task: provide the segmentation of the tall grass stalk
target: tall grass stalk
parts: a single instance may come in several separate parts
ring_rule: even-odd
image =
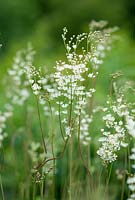
[[[40,111],[38,98],[36,98],[37,104],[38,115],[40,128],[42,139],[44,150],[46,154],[47,152],[46,143],[45,142],[43,130],[41,119]]]
[[[50,103],[49,101],[49,105],[51,116],[51,128],[50,126],[51,134],[51,145],[53,160],[53,184],[52,188],[53,192],[52,190],[52,195],[55,199],[55,164],[56,162],[54,158],[55,158],[54,149],[54,135],[55,137],[54,132],[54,122],[52,108]]]
[[[83,164],[87,172],[90,179],[90,182],[93,187],[93,183],[91,173],[87,165],[84,160],[83,155],[81,148],[80,138],[80,134],[81,120],[81,109],[80,112],[79,119],[78,132],[78,143],[80,156]]]
[[[42,180],[40,184],[40,200],[43,200],[44,190],[44,180]]]
[[[35,200],[36,194],[36,182],[34,181],[33,185],[32,196],[32,200]]]
[[[111,162],[110,166],[107,167],[107,174],[106,181],[105,192],[105,196],[107,200],[109,200],[109,184],[112,171],[112,164]]]
[[[125,159],[124,168],[124,172],[122,181],[122,185],[121,196],[121,200],[125,199],[124,198],[125,185],[126,177],[126,171],[125,171],[127,168],[127,151],[125,151]]]
[[[128,135],[128,142],[129,144],[127,148],[127,156],[128,160],[127,158],[128,166],[128,171],[130,175],[131,171],[131,167],[130,154],[130,137]],[[130,192],[132,191],[128,190],[128,199],[130,196]]]
[[[3,185],[2,181],[2,177],[0,173],[0,184],[1,192],[2,200],[5,200],[4,193]]]
[[[73,163],[73,135],[71,134],[70,142],[69,151],[69,166],[70,164],[69,169],[69,200],[72,200],[72,179],[73,173],[72,175]]]

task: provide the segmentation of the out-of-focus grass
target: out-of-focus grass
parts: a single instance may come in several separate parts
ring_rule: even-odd
[[[16,188],[17,184],[22,184],[25,179],[27,175],[27,167],[25,172],[24,169],[24,164],[26,164],[25,159],[27,160],[26,155],[26,151],[25,147],[28,145],[26,141],[33,139],[33,135],[35,140],[40,140],[39,127],[38,119],[36,109],[36,102],[33,97],[29,100],[35,106],[35,110],[28,113],[25,112],[24,108],[15,107],[15,114],[13,118],[8,125],[7,131],[9,134],[9,138],[7,138],[5,142],[6,148],[6,168],[4,171],[4,180],[6,187],[11,189],[15,187]],[[42,22],[40,22],[32,36],[28,36],[20,41],[12,41],[9,49],[6,54],[1,57],[0,64],[0,86],[1,90],[0,95],[0,106],[2,110],[3,106],[6,102],[4,91],[8,82],[4,85],[2,82],[7,73],[8,68],[12,65],[13,58],[17,50],[27,47],[27,42],[31,42],[36,52],[35,60],[34,64],[38,67],[42,67],[44,72],[49,73],[53,71],[53,66],[55,65],[55,61],[61,59],[61,60],[65,58],[65,51],[64,46],[61,39],[61,44],[53,43],[50,36],[47,31],[47,27],[43,26]],[[97,79],[97,90],[95,96],[94,105],[103,105],[106,100],[106,96],[109,92],[110,78],[110,74],[114,73],[119,70],[122,71],[123,75],[122,78],[126,80],[130,79],[135,80],[135,57],[134,59],[135,51],[133,41],[129,38],[127,33],[123,31],[119,31],[118,35],[118,39],[113,45],[113,49],[109,52],[108,52],[104,62],[99,71],[99,75]],[[68,170],[67,167],[67,156],[65,158],[58,162],[58,167],[59,170],[56,176],[58,180],[66,176]],[[91,127],[91,131],[92,137],[96,140],[99,135],[100,126],[101,122],[97,117],[96,122],[98,126]],[[26,119],[27,116],[31,121],[32,133],[29,135],[26,134],[28,130],[20,129],[23,127],[23,123]],[[79,182],[75,182],[77,185],[77,190],[75,185],[76,192],[74,198],[76,200],[76,197],[80,191],[80,200],[84,197],[84,191],[81,191],[82,185],[79,186]],[[92,163],[95,163],[98,167],[98,162],[96,159],[96,145],[92,144]],[[94,200],[99,200],[99,198],[102,188],[98,188],[95,190],[95,194],[92,194]],[[45,132],[48,132],[47,124],[49,124],[49,120],[43,117],[42,119],[45,126],[44,125]],[[79,178],[82,180],[83,178],[84,169],[79,168],[82,172]],[[81,165],[80,159],[78,159],[75,166]],[[76,168],[74,168],[73,176],[77,176]],[[57,188],[63,182],[57,181]],[[113,190],[116,190],[115,186],[112,186]],[[55,122],[56,126],[57,129],[57,122]],[[92,168],[93,172],[96,170]],[[61,168],[59,166],[63,166]]]

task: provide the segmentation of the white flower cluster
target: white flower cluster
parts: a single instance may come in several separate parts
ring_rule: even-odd
[[[81,136],[82,138],[88,136],[88,125],[91,120],[90,116],[89,118],[84,116],[88,116],[85,110],[88,98],[92,97],[92,96],[96,89],[89,86],[93,79],[95,79],[98,74],[97,70],[102,63],[105,55],[105,50],[110,49],[110,45],[112,41],[109,37],[114,30],[109,29],[95,30],[90,29],[90,33],[83,33],[76,36],[74,35],[67,41],[66,35],[68,31],[64,27],[64,32],[62,36],[67,52],[66,57],[67,55],[67,63],[61,61],[57,62],[56,69],[54,76],[55,81],[57,85],[57,91],[55,94],[53,90],[54,97],[59,99],[59,103],[61,110],[61,114],[64,114],[65,116],[62,121],[67,130],[71,130],[72,128],[68,118],[69,114],[77,116],[81,114],[85,113],[82,118],[81,129],[85,132]],[[80,51],[77,51],[80,45],[82,49],[82,53],[80,55]],[[86,50],[82,44],[86,42]],[[70,108],[73,107],[72,113],[70,113]],[[69,137],[70,133],[66,131],[66,132]],[[90,137],[87,137],[87,140],[90,140]],[[59,115],[59,111],[55,112]],[[99,29],[101,24],[99,23]],[[88,85],[86,84],[86,80],[88,84]],[[85,144],[88,143],[84,141]],[[87,131],[84,130],[87,129]]]
[[[93,69],[97,70],[103,62],[103,60],[106,54],[106,50],[107,51],[111,50],[111,45],[113,41],[116,38],[112,37],[112,33],[116,31],[117,29],[117,27],[107,29],[106,27],[107,23],[106,21],[102,21],[96,22],[97,21],[92,21],[90,24],[89,29],[90,27],[90,33],[88,35],[88,45],[90,42],[91,54],[90,58],[92,65]]]
[[[81,137],[87,139],[83,142],[86,144],[91,139],[88,133],[88,129],[91,118],[87,115],[86,110],[87,99],[92,97],[93,93],[95,92],[95,88],[90,86],[93,79],[95,79],[98,74],[97,70],[100,64],[102,64],[102,60],[105,55],[105,51],[110,48],[109,39],[112,31],[107,29],[97,30],[92,30],[88,33],[83,33],[76,36],[74,35],[67,41],[66,35],[68,30],[65,27],[62,36],[65,47],[67,51],[66,55],[67,59],[67,63],[60,61],[56,63],[55,69],[55,73],[48,77],[41,77],[35,68],[31,67],[32,70],[27,72],[29,81],[32,85],[32,89],[35,95],[39,95],[40,102],[44,107],[44,109],[47,115],[49,114],[49,108],[45,102],[54,100],[57,105],[58,105],[58,109],[56,110],[52,108],[55,113],[55,115],[59,116],[61,130],[62,132],[64,128],[64,132],[67,137],[71,136],[71,132],[73,131],[73,124],[76,124],[77,120],[80,113],[82,114],[81,131],[82,135]],[[48,84],[50,76],[55,83]],[[78,50],[80,45],[82,52]],[[87,48],[84,47],[86,46],[82,43],[86,43]],[[101,24],[99,23],[99,29]]]
[[[34,52],[31,46],[29,45],[26,51],[22,50],[23,51],[18,51],[15,58],[14,57],[14,62],[12,68],[8,70],[9,78],[8,76],[9,86],[8,84],[9,88],[7,95],[11,100],[11,104],[23,105],[26,100],[28,99],[29,95],[28,86],[29,84],[25,74],[24,68],[29,68],[30,65],[31,67],[33,60]]]
[[[42,88],[41,85],[41,80],[40,71],[37,70],[37,68],[36,70],[34,66],[28,66],[30,67],[26,69],[27,71],[26,70],[27,74],[27,77],[30,84],[33,92],[36,96],[40,94]]]
[[[87,146],[87,144],[88,146],[91,140],[90,134],[89,131],[89,126],[92,121],[92,117],[88,117],[90,116],[85,112],[87,111],[83,110],[81,115],[82,117],[80,124],[80,139],[82,143],[83,144]]]
[[[0,149],[2,147],[2,143],[5,137],[7,137],[7,133],[5,132],[6,124],[7,119],[12,115],[12,112],[0,112]]]
[[[107,102],[109,106],[108,107],[103,109],[104,112],[106,112],[106,115],[102,117],[105,123],[105,128],[103,129],[101,129],[101,131],[103,135],[99,140],[102,144],[102,145],[97,152],[97,153],[101,158],[105,164],[110,163],[116,160],[117,158],[117,153],[120,149],[122,147],[127,147],[128,144],[125,142],[126,136],[126,125],[124,121],[124,119],[129,113],[127,104],[125,103],[123,99],[124,98],[121,94],[121,96],[118,96],[115,101],[107,101]]]
[[[135,174],[131,174],[131,175],[132,176],[128,177],[127,182],[129,189],[132,193],[130,196],[131,197],[126,200],[134,200],[135,198]],[[131,151],[130,159],[133,161],[135,161],[135,148],[132,148]],[[132,167],[134,171],[135,169],[135,164],[132,164]]]
[[[72,125],[70,124],[71,120],[70,116],[69,115],[76,116],[80,115],[80,111],[84,110],[85,107],[87,103],[87,99],[92,96],[96,89],[92,88],[86,88],[85,84],[86,76],[90,79],[88,76],[88,68],[85,63],[84,65],[83,63],[73,65],[62,63],[57,63],[56,70],[54,77],[57,87],[57,92],[52,94],[54,99],[57,99],[60,109],[61,113],[58,112],[60,111],[55,112],[62,115],[63,116],[64,115],[62,122],[63,122],[66,129],[66,134],[68,136],[72,135],[71,134]],[[70,134],[67,130],[67,129],[70,130]],[[88,121],[87,118],[86,121]]]
[[[53,95],[56,91],[56,85],[54,81],[54,78],[52,74],[49,75],[47,75],[41,78],[40,82],[41,86],[42,90],[41,88],[39,99],[39,103],[43,106],[44,113],[46,116],[50,116],[52,114],[50,113],[55,113],[56,111],[55,107],[51,104],[51,107],[49,103],[53,100]],[[56,114],[57,116],[57,113]]]
[[[105,129],[101,129],[103,136],[100,140],[102,144],[102,145],[97,152],[98,154],[104,162],[105,163],[109,163],[114,161],[117,157],[117,153],[120,149],[122,147],[127,147],[129,142],[125,142],[128,137],[131,136],[135,139],[135,110],[133,109],[134,105],[133,103],[127,103],[127,98],[126,100],[125,95],[131,87],[131,84],[119,87],[117,85],[114,81],[113,85],[115,100],[111,99],[110,101],[107,101],[108,107],[103,109],[103,111],[107,113],[106,114],[103,118],[105,122]],[[119,75],[119,73],[115,75]]]
[[[71,63],[73,65],[77,63],[77,61],[81,61],[85,64],[89,62],[94,70],[97,70],[103,62],[103,60],[106,54],[106,51],[110,50],[112,41],[116,38],[112,37],[112,33],[116,31],[117,29],[116,27],[112,28],[105,29],[105,27],[107,24],[107,22],[105,21],[101,21],[97,22],[93,21],[90,24],[89,33],[84,33],[80,34],[77,36],[73,35],[70,39],[71,40],[67,41],[66,36],[67,32],[68,32],[66,28],[64,28],[64,32],[62,35],[63,40],[67,51],[67,58],[70,64]],[[80,46],[82,42],[85,42],[86,40],[86,44],[87,48],[82,47],[82,54],[76,54],[78,46]]]
[[[55,73],[48,76],[41,76],[41,72],[36,69],[32,64],[34,52],[32,48],[29,46],[27,52],[18,52],[13,68],[9,72],[9,73],[16,84],[15,90],[8,95],[12,97],[13,104],[17,104],[22,105],[24,101],[28,98],[29,94],[27,87],[31,84],[32,91],[37,97],[38,95],[39,103],[42,104],[46,115],[52,112],[59,117],[61,131],[64,132],[65,137],[69,137],[74,128],[73,129],[74,124],[77,124],[77,120],[80,113],[82,114],[81,119],[81,136],[84,140],[84,144],[88,143],[90,139],[88,132],[90,122],[92,117],[87,114],[86,110],[86,106],[88,102],[88,98],[92,98],[95,89],[91,84],[98,74],[98,67],[102,64],[105,53],[106,50],[110,49],[111,40],[110,37],[113,30],[111,29],[104,29],[105,23],[103,27],[103,21],[97,23],[95,27],[100,29],[95,31],[93,22],[90,26],[91,27],[89,33],[83,33],[76,36],[74,35],[67,41],[66,35],[68,30],[65,27],[62,36],[67,51],[66,55],[67,59],[67,62],[60,61],[56,63],[55,69]],[[46,105],[51,102],[49,101],[56,103],[58,106],[57,110],[55,110],[52,102],[50,111],[50,104]]]
[[[128,131],[129,134],[134,138],[135,138],[135,121],[133,116],[131,115],[127,115],[126,118],[126,127]]]
[[[86,92],[86,87],[84,86],[85,80],[84,75],[88,70],[87,66],[85,64],[71,65],[63,63],[61,63],[62,65],[61,67],[60,63],[57,63],[56,70],[54,77],[58,87],[57,88],[58,90],[56,94],[54,94],[54,98],[63,96],[64,97],[70,101],[78,98],[80,100],[78,101],[80,106],[85,104],[84,98],[87,94],[87,97],[91,97],[95,90],[96,89],[92,88],[87,91]]]

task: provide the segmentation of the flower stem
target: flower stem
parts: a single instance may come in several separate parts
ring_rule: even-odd
[[[2,197],[2,200],[5,200],[4,195],[3,185],[2,180],[1,173],[0,176],[0,184]]]
[[[124,170],[123,180],[122,181],[122,185],[121,196],[121,200],[123,200],[124,194],[125,184],[126,174]],[[124,163],[125,166],[124,167],[126,171],[127,165],[127,152],[125,152],[125,165]]]
[[[73,154],[72,156],[73,152],[73,136],[71,133],[70,143],[70,147],[69,151],[70,157],[70,162],[69,160],[70,164],[70,177],[69,190],[69,200],[73,199],[72,198],[72,158]]]
[[[91,173],[88,167],[83,158],[81,147],[80,140],[80,130],[81,116],[81,110],[80,112],[79,119],[78,132],[78,139],[79,151],[81,158],[82,161],[84,166],[86,169],[91,180],[92,180],[91,177]]]
[[[37,103],[38,115],[40,127],[42,139],[43,144],[45,153],[47,153],[47,150],[44,137],[42,125],[41,120],[40,112],[38,99],[37,97]]]
[[[108,200],[109,198],[109,183],[112,171],[112,164],[111,164],[109,169],[107,169],[107,176],[106,181],[105,194],[107,197]]]

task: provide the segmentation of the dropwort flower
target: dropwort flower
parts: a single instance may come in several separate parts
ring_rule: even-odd
[[[28,87],[29,83],[26,76],[24,69],[25,68],[29,69],[29,68],[32,64],[33,60],[34,52],[31,46],[32,45],[28,45],[28,46],[27,50],[18,51],[15,58],[14,57],[14,62],[12,68],[8,70],[9,77],[8,78],[10,82],[9,89],[7,95],[11,101],[11,104],[14,105],[23,105],[26,100],[28,99],[29,95]]]
[[[130,111],[129,106],[125,99],[124,94],[120,93],[123,91],[119,91],[117,90],[117,92],[115,94],[115,99],[113,100],[112,98],[107,101],[108,107],[107,107],[102,110],[106,113],[103,117],[103,121],[105,122],[105,128],[103,129],[101,129],[101,131],[103,135],[99,140],[102,144],[97,153],[101,158],[105,164],[111,163],[117,159],[117,153],[120,149],[122,147],[127,147],[128,143],[126,143],[127,133],[131,134],[127,129],[129,128],[127,124],[127,119],[129,119],[130,115]],[[116,83],[114,83],[114,88],[117,89],[117,87]]]

